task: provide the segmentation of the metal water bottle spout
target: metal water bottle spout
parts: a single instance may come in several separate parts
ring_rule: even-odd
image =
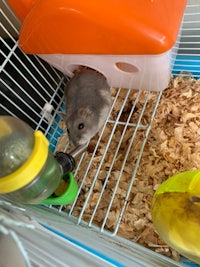
[[[75,166],[75,159],[81,154],[86,151],[88,145],[87,144],[81,145],[72,150],[69,154],[62,152],[57,152],[55,156],[56,159],[62,167],[64,173],[68,172],[72,172]]]

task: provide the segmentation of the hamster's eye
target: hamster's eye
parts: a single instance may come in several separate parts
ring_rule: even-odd
[[[81,122],[78,126],[79,131],[80,130],[84,128],[84,124],[82,123]]]

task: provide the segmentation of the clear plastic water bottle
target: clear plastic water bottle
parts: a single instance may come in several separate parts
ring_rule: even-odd
[[[63,170],[59,163],[57,162],[49,148],[49,143],[41,131],[36,131],[34,132],[32,128],[24,122],[11,116],[0,116],[0,194],[5,194],[10,198],[14,200],[26,203],[38,203],[48,198],[55,190],[58,186],[63,176]]]

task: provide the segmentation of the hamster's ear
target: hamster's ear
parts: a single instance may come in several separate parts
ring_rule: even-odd
[[[86,118],[90,117],[93,113],[91,109],[89,108],[80,108],[78,112],[81,117],[85,117]]]

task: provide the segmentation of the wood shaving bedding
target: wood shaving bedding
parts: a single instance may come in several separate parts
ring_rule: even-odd
[[[160,184],[169,177],[180,172],[200,168],[200,80],[195,80],[191,76],[187,77],[180,76],[171,79],[169,86],[163,93],[145,145],[133,185],[131,188],[117,234],[132,241],[136,242],[152,250],[177,260],[179,259],[179,254],[175,251],[169,248],[159,237],[152,224],[150,212],[153,194]],[[105,229],[114,231],[118,221],[130,183],[134,167],[143,141],[145,136],[145,127],[139,128],[132,144],[122,174],[121,171],[121,166],[126,154],[128,146],[135,130],[135,126],[128,126],[111,170],[110,169],[115,152],[118,145],[125,126],[122,124],[116,126],[108,151],[105,156],[102,166],[99,165],[115,124],[111,123],[106,126],[102,140],[99,144],[90,168],[84,182],[73,212],[73,215],[78,217],[83,207],[84,203],[88,196],[88,200],[82,219],[89,222],[95,207],[96,211],[91,224],[101,227],[105,217],[111,198],[116,186],[116,193],[111,206],[105,225]],[[119,112],[127,93],[127,90],[122,90],[116,102],[109,120],[114,122],[118,118],[120,122],[126,122],[129,116],[131,109],[134,108],[130,121],[132,124],[137,123],[139,117],[148,93],[145,91],[141,92],[135,107],[133,105],[138,93],[134,89],[129,95],[120,116]],[[77,180],[81,184],[86,170],[97,142],[100,133],[92,139],[76,176]],[[151,92],[143,115],[141,119],[140,125],[146,125],[150,123],[150,117],[152,113],[158,93]],[[62,151],[68,140],[66,134],[63,134],[58,143],[57,151]],[[98,178],[94,184],[90,195],[88,195],[91,187],[98,168],[99,168]],[[113,89],[112,94],[114,99],[118,93],[117,89]],[[101,200],[97,207],[96,206],[100,196]],[[117,183],[120,173],[121,175],[120,181]]]

